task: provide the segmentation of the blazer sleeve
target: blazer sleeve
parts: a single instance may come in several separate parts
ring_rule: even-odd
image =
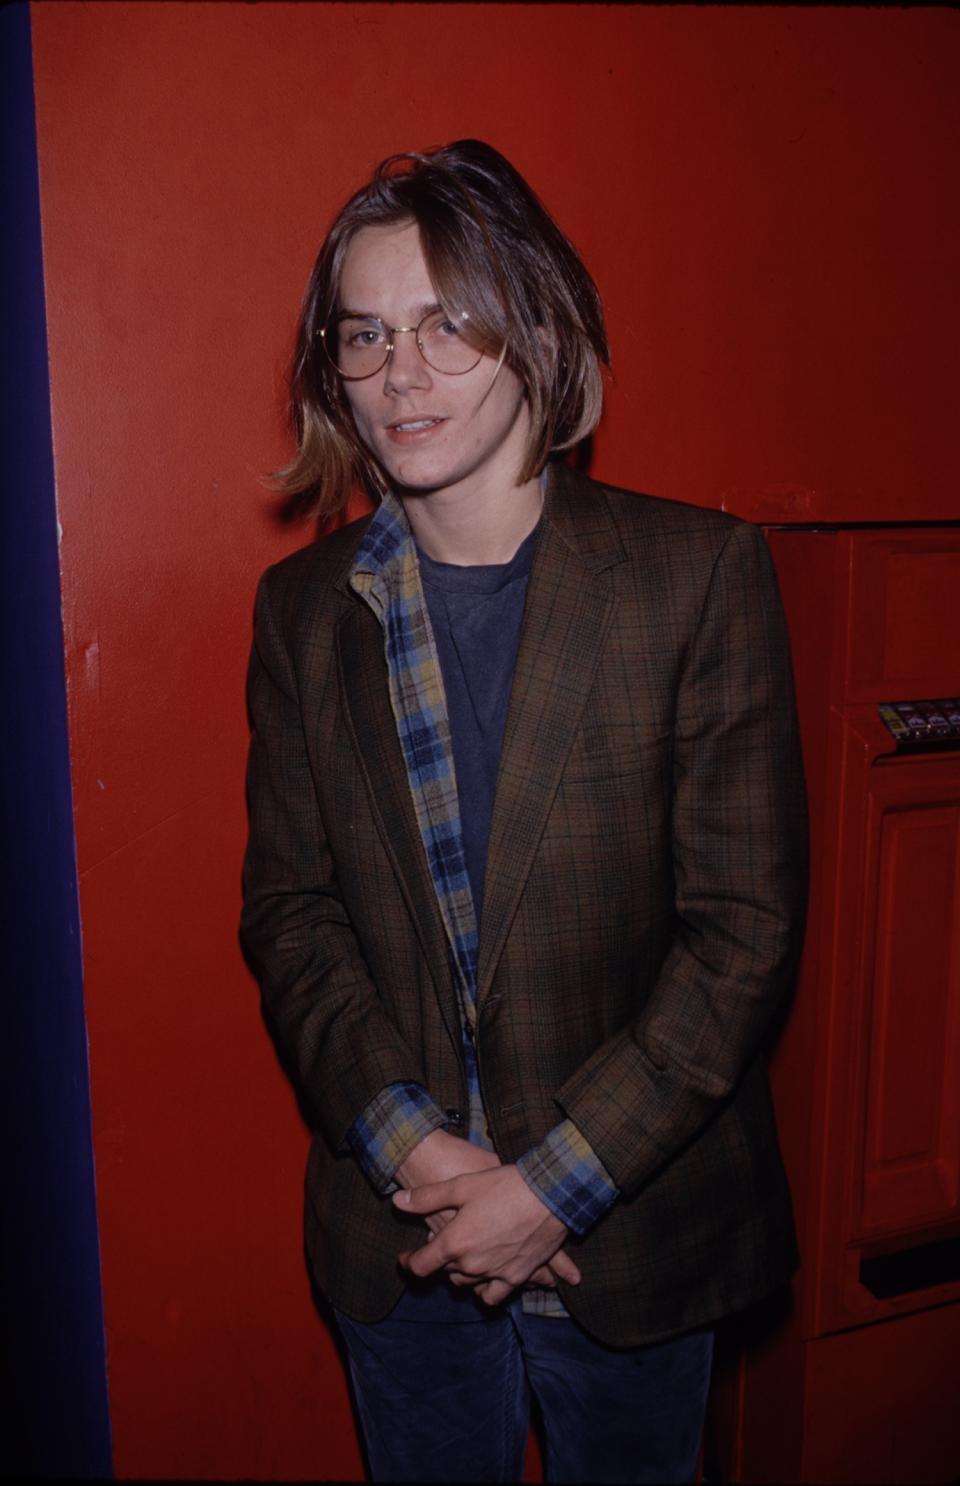
[[[248,700],[252,730],[247,779],[250,832],[244,867],[244,905],[241,921],[241,940],[259,975],[264,1005],[276,1039],[313,1118],[334,1150],[350,1151],[349,1130],[387,1085],[417,1083],[423,1072],[383,1010],[343,904],[311,774],[293,664],[272,612],[269,571],[258,587],[253,644],[248,676]]]
[[[802,938],[807,873],[806,810],[787,633],[773,564],[760,531],[747,523],[734,525],[714,564],[697,624],[683,662],[676,701],[672,821],[676,932],[657,980],[635,1020],[598,1048],[558,1092],[558,1102],[595,1150],[623,1194],[630,1195],[681,1152],[732,1098],[790,981]]]

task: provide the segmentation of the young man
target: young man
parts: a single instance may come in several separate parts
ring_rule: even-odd
[[[249,686],[253,727],[244,939],[260,967],[265,1003],[316,1123],[307,1181],[306,1242],[315,1277],[339,1317],[374,1479],[519,1480],[531,1388],[544,1418],[548,1480],[685,1481],[695,1474],[715,1321],[780,1286],[796,1263],[792,1221],[759,1047],[795,963],[804,891],[804,811],[786,639],[772,568],[758,531],[721,514],[599,486],[548,456],[579,441],[598,421],[606,343],[599,297],[578,256],[515,170],[490,146],[464,140],[428,154],[393,157],[338,215],[316,262],[302,315],[293,387],[300,447],[286,484],[331,511],[360,478],[378,501],[375,513],[275,566],[261,582]]]

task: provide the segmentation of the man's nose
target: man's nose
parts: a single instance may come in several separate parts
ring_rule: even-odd
[[[416,329],[397,329],[392,334],[392,348],[386,364],[385,389],[401,392],[430,385],[431,378],[429,368],[420,351],[417,340]]]

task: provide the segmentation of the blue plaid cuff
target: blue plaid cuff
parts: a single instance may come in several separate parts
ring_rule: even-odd
[[[587,1233],[617,1199],[619,1191],[600,1159],[571,1119],[564,1119],[550,1131],[541,1143],[524,1154],[516,1163],[522,1177],[551,1210],[569,1229],[578,1234]]]
[[[348,1130],[346,1139],[359,1164],[376,1189],[384,1195],[397,1190],[395,1172],[410,1153],[426,1136],[446,1123],[446,1117],[423,1087],[416,1083],[397,1082],[385,1086],[369,1103]]]

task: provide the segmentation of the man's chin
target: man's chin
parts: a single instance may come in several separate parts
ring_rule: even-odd
[[[459,482],[452,474],[434,475],[427,473],[420,475],[408,473],[406,478],[393,474],[388,468],[384,472],[389,484],[400,499],[421,499],[445,490]]]

